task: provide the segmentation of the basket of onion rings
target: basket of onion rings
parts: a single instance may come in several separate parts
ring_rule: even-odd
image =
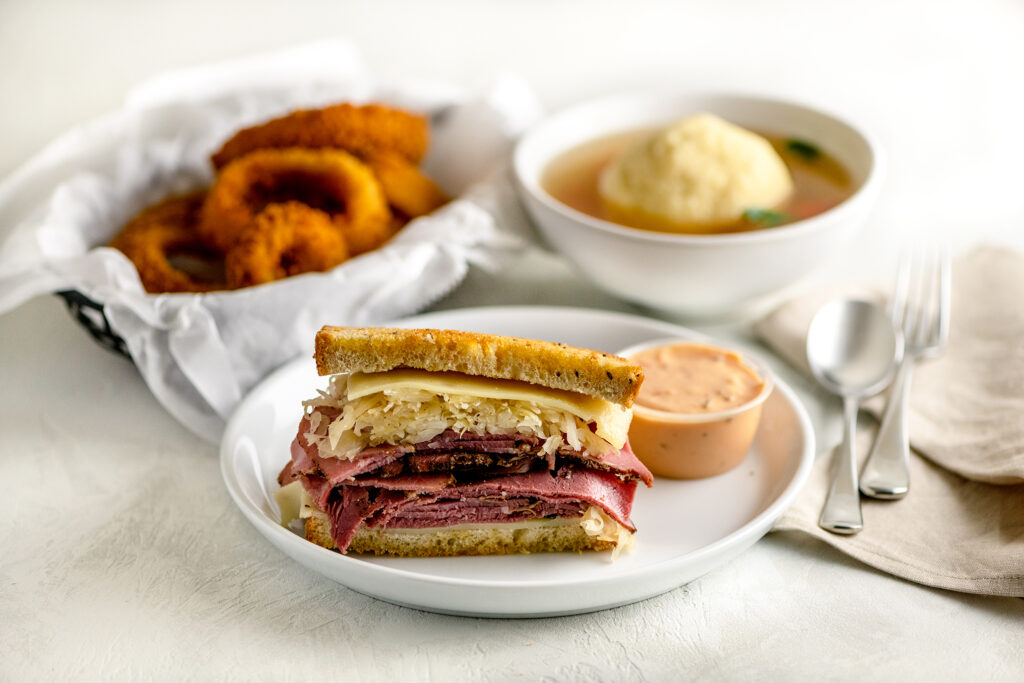
[[[59,293],[74,316],[106,348],[129,355],[160,402],[190,430],[211,441],[218,441],[226,420],[249,388],[282,363],[307,352],[308,341],[321,324],[381,324],[419,311],[456,287],[471,266],[495,267],[521,246],[522,215],[503,169],[516,136],[536,117],[533,102],[517,112],[506,95],[468,95],[448,86],[407,88],[375,85],[346,44],[329,43],[158,78],[134,91],[123,108],[58,139],[35,160],[0,184],[0,221],[10,227],[0,246],[0,313],[38,294]]]

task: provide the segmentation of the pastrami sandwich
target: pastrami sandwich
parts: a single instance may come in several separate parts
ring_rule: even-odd
[[[627,440],[632,404],[643,378],[641,368],[620,357],[554,343],[449,330],[324,327],[316,336],[315,358],[320,375],[332,375],[327,390],[307,402],[289,462],[280,473],[278,498],[284,525],[300,520],[308,540],[343,552],[415,557],[579,550],[621,550],[632,543],[631,507],[638,481],[651,486],[652,475],[630,450]]]

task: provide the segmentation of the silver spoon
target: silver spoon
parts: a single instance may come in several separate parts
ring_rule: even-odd
[[[860,400],[881,391],[891,380],[902,354],[902,339],[881,307],[867,301],[838,299],[825,304],[813,318],[807,335],[807,357],[812,371],[819,382],[829,391],[843,397],[844,437],[831,487],[819,520],[819,525],[830,532],[842,534],[855,534],[863,528],[857,479],[857,466],[855,454],[855,436]]]

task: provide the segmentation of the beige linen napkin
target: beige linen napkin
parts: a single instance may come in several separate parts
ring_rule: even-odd
[[[902,501],[863,500],[864,530],[855,536],[836,536],[819,528],[817,522],[830,480],[832,454],[818,458],[808,484],[796,502],[779,521],[774,530],[798,530],[814,535],[853,557],[880,570],[922,584],[971,593],[1024,596],[1024,253],[990,246],[977,248],[954,262],[949,346],[941,358],[919,364],[914,371],[909,414],[911,490]],[[815,311],[830,296],[819,293],[789,302],[758,323],[757,331],[770,346],[799,367],[807,369],[804,348],[806,330]],[[858,450],[863,461],[877,427],[860,429]],[[877,414],[883,404],[880,397],[867,405]]]

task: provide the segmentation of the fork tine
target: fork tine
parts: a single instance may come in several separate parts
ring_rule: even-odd
[[[926,320],[928,316],[929,288],[929,274],[930,250],[918,248],[914,253],[910,271],[911,284],[908,293],[907,316],[905,328],[905,338],[913,347],[920,347],[927,332]]]
[[[905,249],[900,254],[895,285],[892,298],[889,303],[891,320],[893,325],[896,329],[903,329],[907,313],[908,297],[908,291],[910,279],[911,260],[909,250]]]
[[[931,246],[922,253],[920,266],[914,274],[915,282],[914,294],[910,297],[915,307],[915,319],[912,332],[908,331],[909,342],[917,352],[934,351],[941,347],[948,333],[949,305],[949,260],[948,249],[938,246]]]

